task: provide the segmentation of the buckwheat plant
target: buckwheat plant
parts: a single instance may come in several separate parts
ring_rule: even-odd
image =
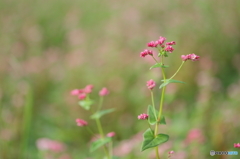
[[[110,132],[106,134],[104,133],[102,125],[100,121],[100,118],[105,115],[114,111],[114,109],[115,108],[102,110],[103,101],[104,97],[105,96],[109,94],[109,92],[107,88],[102,88],[99,92],[99,98],[100,96],[99,102],[97,107],[92,107],[95,103],[95,101],[90,98],[90,95],[92,91],[93,87],[93,85],[87,85],[85,88],[81,89],[75,89],[71,91],[71,94],[77,96],[80,100],[78,104],[83,108],[88,111],[90,110],[93,114],[89,117],[94,120],[95,120],[97,126],[98,132],[101,135],[96,135],[92,130],[89,125],[88,122],[80,118],[76,119],[76,122],[77,126],[81,127],[85,127],[88,132],[94,136],[94,140],[91,144],[90,148],[90,152],[94,152],[96,150],[102,147],[105,153],[105,157],[104,158],[108,159],[112,159],[113,158],[112,153],[112,137],[115,136],[115,132]]]
[[[147,120],[149,124],[149,128],[144,132],[143,137],[143,141],[141,149],[141,151],[143,151],[150,148],[155,148],[156,158],[160,159],[160,156],[158,150],[158,146],[163,143],[168,141],[169,137],[167,134],[163,134],[159,133],[159,124],[166,124],[165,119],[162,112],[163,108],[164,98],[166,86],[171,83],[184,83],[184,82],[173,79],[177,74],[180,70],[186,61],[190,60],[195,61],[199,60],[200,56],[198,56],[194,54],[182,55],[181,58],[182,62],[181,64],[175,73],[169,78],[166,77],[165,70],[165,69],[170,66],[165,65],[164,59],[168,57],[168,55],[174,51],[173,45],[177,45],[175,41],[167,42],[165,43],[166,38],[160,36],[160,38],[156,41],[152,41],[147,44],[147,46],[155,49],[159,52],[158,53],[156,58],[152,50],[145,49],[144,51],[140,53],[140,57],[142,57],[151,56],[156,63],[151,67],[149,68],[151,69],[156,68],[160,68],[161,70],[162,75],[163,79],[160,81],[162,82],[159,88],[161,91],[160,102],[158,111],[157,108],[156,110],[153,92],[152,90],[154,89],[156,85],[155,81],[151,79],[151,80],[147,81],[147,87],[150,91],[151,95],[152,104],[148,106],[147,114],[140,114],[137,119],[146,120]]]

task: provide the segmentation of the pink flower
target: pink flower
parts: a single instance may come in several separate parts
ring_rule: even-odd
[[[190,60],[195,61],[199,60],[200,56],[193,54],[189,54],[187,55],[181,55],[182,60],[185,61]]]
[[[148,115],[144,113],[142,115],[141,113],[138,117],[138,119],[139,119],[143,120],[148,119]]]
[[[167,46],[164,50],[170,53],[171,53],[175,50],[174,49],[172,46],[168,45]]]
[[[204,142],[205,138],[201,130],[199,129],[191,129],[188,133],[186,140],[187,143],[196,142],[200,143]]]
[[[147,81],[147,85],[145,85],[149,88],[147,89],[151,89],[151,90],[155,87],[156,83],[151,79],[152,80]]]
[[[86,98],[86,93],[83,93],[79,94],[78,98],[82,100]]]
[[[105,96],[105,95],[109,94],[109,93],[108,89],[104,87],[105,88],[102,88],[99,92],[100,97],[101,96]]]
[[[149,50],[145,49],[144,51],[140,53],[140,57],[144,57],[148,55],[151,55],[152,57],[153,53],[151,50]]]
[[[161,45],[165,42],[166,38],[161,36],[160,35],[158,42],[159,45]]]
[[[176,42],[174,41],[170,41],[172,42],[167,42],[166,45],[176,45]]]
[[[150,47],[157,47],[158,43],[158,41],[154,41],[156,42],[152,41],[147,44],[149,48]]]
[[[78,94],[85,92],[81,89],[75,89],[71,91],[71,95],[80,95]]]
[[[111,137],[115,136],[115,132],[110,132],[105,136],[110,137]]]
[[[77,125],[81,127],[86,126],[89,124],[84,120],[78,118],[77,120],[76,118],[76,121]]]
[[[168,154],[173,154],[175,152],[173,151],[169,151]]]
[[[62,143],[58,141],[51,140],[47,138],[41,138],[37,140],[36,144],[38,149],[41,150],[48,150],[56,152],[59,152],[64,151],[65,147],[66,146]]]
[[[240,148],[240,143],[236,143],[236,145],[234,142],[234,147],[236,148]]]
[[[85,86],[84,90],[85,94],[86,92],[87,94],[92,92],[93,87],[94,86],[90,84],[90,85]]]

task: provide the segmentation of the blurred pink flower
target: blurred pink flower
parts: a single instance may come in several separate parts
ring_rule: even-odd
[[[240,148],[240,143],[236,143],[236,145],[234,142],[234,147],[236,148]]]
[[[79,94],[78,98],[82,100],[86,98],[86,93],[83,93]]]
[[[89,124],[84,120],[78,118],[77,120],[76,118],[76,121],[77,125],[81,127],[86,126]]]
[[[173,151],[169,151],[168,154],[173,154],[175,152]]]
[[[191,142],[195,141],[199,143],[200,143],[204,142],[205,138],[203,135],[202,131],[199,129],[198,129],[194,128],[196,129],[191,129],[188,133],[186,140],[187,143],[191,143]]]
[[[138,119],[139,119],[143,120],[148,119],[148,115],[144,113],[142,115],[141,113],[138,117]]]
[[[152,89],[151,90],[155,87],[156,83],[151,79],[152,80],[147,81],[147,85],[148,89]]]
[[[115,132],[110,132],[105,136],[110,137],[111,137],[115,136]]]
[[[172,42],[167,42],[166,45],[176,45],[176,42],[174,41],[170,41]]]
[[[105,96],[105,95],[109,94],[109,93],[108,89],[104,87],[105,88],[102,88],[99,92],[100,97],[101,96]]]
[[[71,95],[79,95],[79,94],[84,92],[84,90],[80,89],[75,89],[71,91]]]
[[[51,140],[47,138],[41,138],[37,140],[36,144],[38,149],[41,150],[48,150],[56,152],[60,152],[65,150],[65,145],[62,143],[57,141]]]
[[[84,92],[88,94],[89,93],[91,93],[94,86],[90,84],[86,86],[85,85]]]

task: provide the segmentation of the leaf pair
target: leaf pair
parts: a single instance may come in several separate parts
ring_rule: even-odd
[[[146,130],[143,135],[144,139],[141,149],[141,151],[143,151],[150,148],[155,147],[167,141],[168,141],[169,137],[168,135],[164,134],[159,134],[155,136],[154,133],[154,131],[149,128],[149,129]]]
[[[160,67],[165,68],[170,67],[161,63],[157,63],[155,64],[154,65],[150,67],[150,69],[155,68],[159,68]]]

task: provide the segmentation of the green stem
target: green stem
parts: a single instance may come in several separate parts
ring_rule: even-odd
[[[156,63],[159,63],[153,55],[152,56],[153,58]]]
[[[98,107],[98,112],[102,107],[103,99],[103,95],[102,97],[101,95]]]
[[[155,119],[157,119],[157,116],[154,102],[154,98],[152,90],[151,89],[151,94],[152,104],[153,106]]]
[[[180,70],[185,62],[186,61],[182,61],[182,62],[179,68],[178,69],[171,78],[168,79],[171,79],[176,76],[176,75]],[[164,78],[164,80],[165,80],[165,79]]]

